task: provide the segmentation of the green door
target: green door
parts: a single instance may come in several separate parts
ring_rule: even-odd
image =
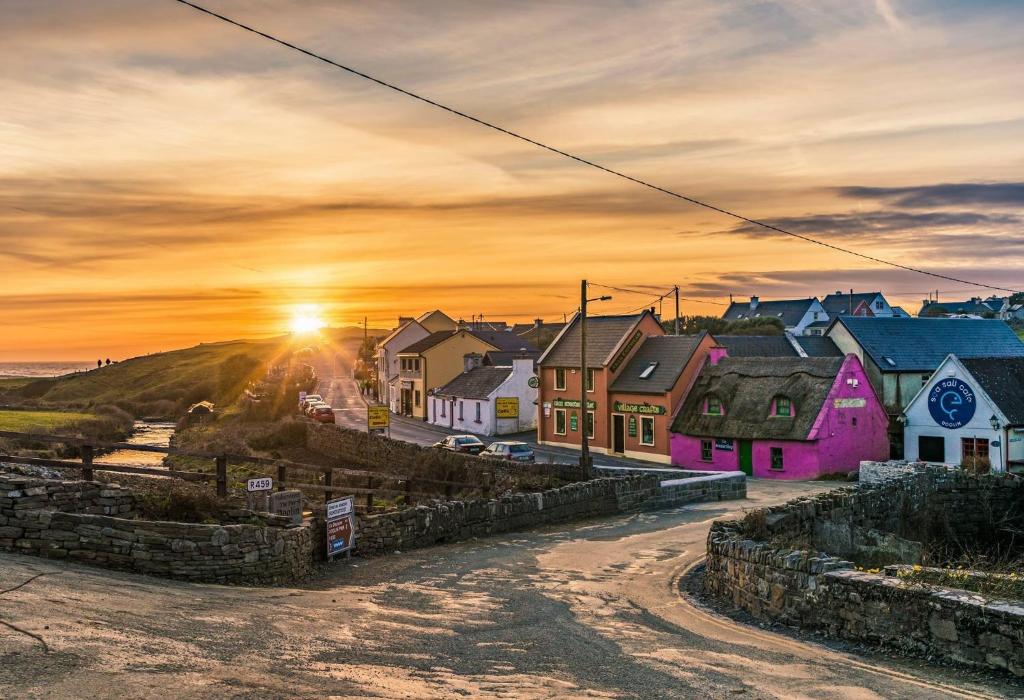
[[[748,440],[739,440],[739,466],[741,471],[748,476],[752,476],[752,441]]]

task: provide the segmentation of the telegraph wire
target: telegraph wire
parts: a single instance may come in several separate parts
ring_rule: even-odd
[[[764,229],[873,262],[899,269],[953,282],[984,288],[1015,293],[1019,290],[976,282],[898,263],[862,253],[784,229],[778,226],[742,215],[723,208],[660,186],[549,145],[441,103],[373,76],[208,9],[189,0],[173,0],[178,3],[307,56],[404,95],[524,142],[620,178],[689,203]]]

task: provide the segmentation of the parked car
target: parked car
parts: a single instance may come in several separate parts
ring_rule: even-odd
[[[492,443],[484,450],[480,454],[481,457],[486,457],[513,461],[518,462],[534,462],[536,458],[533,448],[524,442],[506,441]]]
[[[299,402],[299,410],[305,412],[308,407],[311,403],[323,401],[323,397],[318,394],[308,394]]]
[[[333,409],[328,405],[318,405],[313,411],[310,417],[314,420],[321,423],[335,423],[336,421]]]
[[[323,401],[316,401],[311,403],[307,403],[307,406],[304,413],[308,416],[312,416],[316,409],[320,407],[326,406],[330,405]]]
[[[467,453],[476,455],[483,451],[484,445],[477,437],[470,435],[452,435],[434,444],[435,448],[462,453]]]

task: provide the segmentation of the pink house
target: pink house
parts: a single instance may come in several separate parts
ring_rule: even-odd
[[[813,479],[824,474],[856,471],[861,460],[883,460],[888,458],[887,417],[857,357],[853,354],[839,357],[710,358],[673,422],[670,447],[672,464],[691,469],[744,472],[754,477],[782,479]]]

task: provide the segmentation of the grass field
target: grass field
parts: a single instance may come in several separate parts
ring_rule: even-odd
[[[14,377],[0,376],[0,392],[19,388],[28,384],[35,380],[31,377]]]
[[[0,430],[20,432],[27,432],[42,431],[47,432],[84,422],[94,420],[98,417],[94,414],[79,412],[37,411],[0,410]]]

